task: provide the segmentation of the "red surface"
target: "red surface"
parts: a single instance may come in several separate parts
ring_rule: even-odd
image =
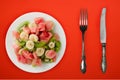
[[[120,46],[119,48],[120,42],[120,21],[119,23],[120,15],[120,0],[1,0],[0,3],[0,48],[0,78],[51,78],[120,78],[120,63],[119,65],[120,57]],[[63,58],[59,64],[51,70],[47,72],[43,73],[34,74],[25,72],[17,68],[10,60],[7,55],[5,47],[5,39],[6,33],[11,23],[19,16],[23,14],[32,11],[38,11],[47,13],[51,15],[57,19],[62,25],[66,34],[67,40],[67,46],[65,54]],[[104,7],[108,8],[107,9],[107,52],[106,50],[107,56],[107,71],[104,75],[101,71],[100,65],[101,59],[101,49],[99,28],[100,22],[100,17],[101,9]],[[87,70],[86,74],[82,74],[80,70],[81,49],[81,33],[79,30],[79,23],[78,25],[79,19],[79,13],[81,8],[87,8],[88,10],[89,25],[85,37],[85,45],[87,66]]]

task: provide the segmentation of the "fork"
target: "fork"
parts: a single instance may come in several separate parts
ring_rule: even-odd
[[[88,14],[87,10],[81,10],[80,13],[80,21],[79,26],[80,24],[80,30],[82,33],[82,53],[81,66],[81,72],[84,73],[86,72],[86,63],[85,50],[84,37],[86,29],[87,31],[88,23]]]

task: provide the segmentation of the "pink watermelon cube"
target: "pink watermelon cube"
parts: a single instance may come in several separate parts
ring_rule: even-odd
[[[44,20],[42,17],[38,17],[34,19],[35,23],[38,24],[45,21]]]

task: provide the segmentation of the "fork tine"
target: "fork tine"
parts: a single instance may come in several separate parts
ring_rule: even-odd
[[[83,9],[85,10],[81,9],[80,12],[80,20],[79,25],[82,26],[87,26],[88,24],[88,13],[87,9]]]
[[[86,12],[87,11],[83,10],[83,23],[84,21],[83,25],[85,26],[86,22]]]
[[[82,25],[87,26],[87,21],[88,23],[87,19],[88,21],[87,17],[88,13],[87,15],[87,10],[86,8],[83,12],[83,15],[84,19],[83,17],[84,24]]]
[[[89,11],[85,10],[85,24],[87,27],[88,23],[88,12]]]
[[[82,25],[82,10],[80,10],[80,20],[79,25]]]
[[[84,21],[83,23],[83,17],[84,19],[83,14],[83,10],[81,8],[80,13],[80,25],[83,25]]]
[[[82,25],[84,25],[84,10],[82,10],[82,17],[81,15],[82,19]]]

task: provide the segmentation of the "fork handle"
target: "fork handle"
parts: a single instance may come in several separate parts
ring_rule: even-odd
[[[86,72],[86,63],[85,56],[82,56],[81,67],[81,72],[84,73]]]
[[[86,72],[86,62],[85,51],[84,38],[84,33],[82,33],[82,54],[81,67],[81,72],[84,73]]]
[[[107,66],[106,57],[106,44],[104,43],[102,43],[102,60],[101,64],[102,72],[105,73],[106,71]]]

